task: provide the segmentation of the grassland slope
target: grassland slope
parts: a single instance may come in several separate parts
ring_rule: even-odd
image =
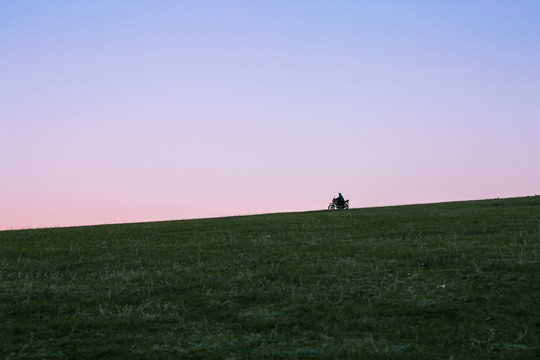
[[[538,359],[540,352],[540,197],[521,198],[329,211],[321,211],[196,220],[0,232],[0,359],[56,358],[102,358],[279,359],[432,358],[480,359],[491,358]]]

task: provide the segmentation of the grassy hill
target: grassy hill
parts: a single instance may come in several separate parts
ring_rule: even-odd
[[[540,196],[521,198],[375,208],[262,215],[212,219],[0,232],[0,358],[12,359],[55,358],[90,358],[327,359],[369,358],[482,359],[489,358],[540,359]]]

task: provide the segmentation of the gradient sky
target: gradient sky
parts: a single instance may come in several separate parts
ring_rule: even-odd
[[[356,207],[521,196],[540,194],[540,1],[100,1],[0,1],[0,229],[8,229],[148,221],[323,209],[339,191]]]

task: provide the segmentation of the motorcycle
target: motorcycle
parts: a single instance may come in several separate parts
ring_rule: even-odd
[[[336,197],[335,196],[330,204],[329,203],[328,210],[341,209],[349,209],[349,200],[345,200],[343,204],[339,206],[338,206]]]

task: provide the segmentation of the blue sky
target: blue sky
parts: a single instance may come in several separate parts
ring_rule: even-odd
[[[354,207],[540,194],[539,146],[540,124],[540,3],[533,1],[407,1],[310,2],[306,1],[115,1],[70,2],[66,1],[0,1],[0,161],[7,176],[0,179],[1,228],[72,225],[216,216],[325,208],[332,196],[342,191]]]

